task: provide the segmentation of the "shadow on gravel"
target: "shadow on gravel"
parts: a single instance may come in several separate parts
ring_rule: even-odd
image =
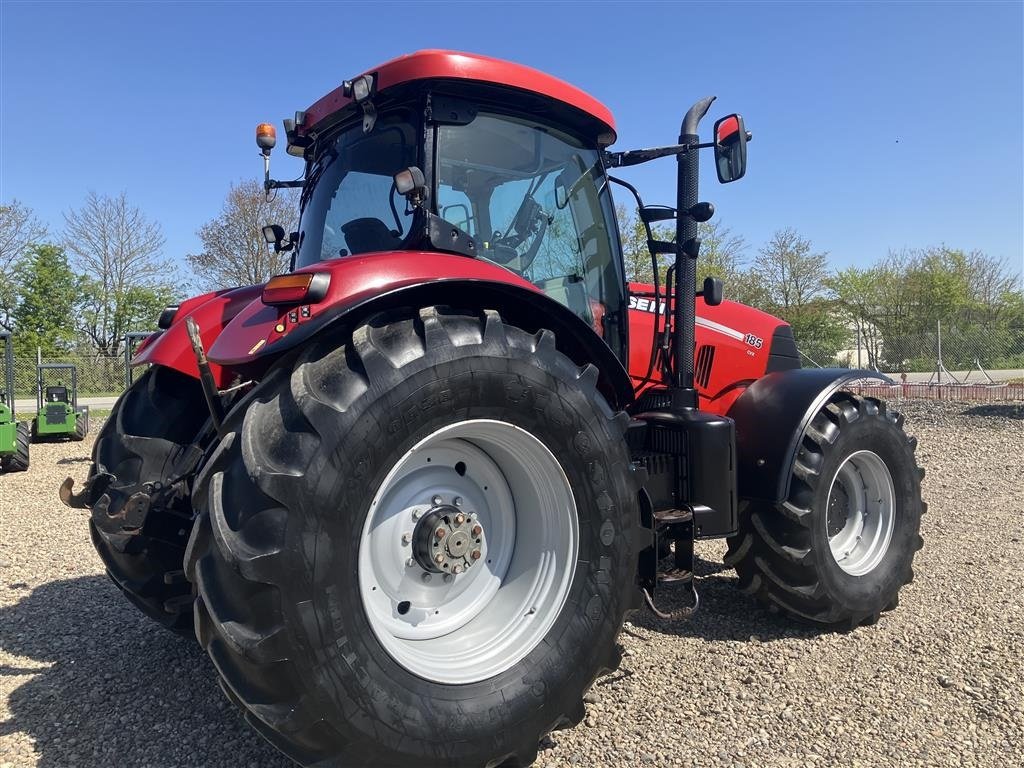
[[[88,463],[92,462],[91,456],[83,456],[79,457],[70,457],[58,459],[55,464],[62,465]]]
[[[695,561],[696,588],[700,597],[700,608],[692,619],[676,622],[662,620],[644,607],[633,620],[634,625],[658,633],[718,642],[738,641],[747,642],[754,638],[762,642],[795,638],[812,638],[828,632],[813,626],[797,624],[794,620],[770,612],[738,589],[734,572],[721,563],[697,557]],[[661,611],[668,613],[689,605],[685,592],[677,593],[669,586],[658,590],[654,600]]]
[[[17,657],[0,668],[4,690],[12,690],[9,700],[10,719],[0,723],[0,735],[24,732],[34,741],[39,767],[107,768],[112,765],[187,766],[254,766],[273,768],[293,765],[249,729],[217,686],[213,668],[192,638],[179,637],[151,623],[132,608],[106,577],[92,576],[48,583],[37,588],[10,607],[0,610],[0,649]],[[16,766],[30,763],[30,754],[7,755]],[[10,677],[33,674],[25,683]]]
[[[989,404],[976,406],[966,409],[962,414],[966,416],[975,416],[996,418],[1003,419],[1024,420],[1024,404],[1014,404],[1005,403],[1001,404]]]

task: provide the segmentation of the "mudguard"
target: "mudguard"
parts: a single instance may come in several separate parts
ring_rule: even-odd
[[[254,300],[258,300],[263,286],[257,285],[206,293],[182,302],[168,330],[153,334],[142,343],[131,365],[156,364],[168,367],[195,378],[199,377],[198,367],[185,327],[185,318],[192,317],[199,326],[204,346],[208,348],[231,320]],[[228,386],[234,374],[215,363],[211,368],[216,384],[222,388]]]
[[[350,257],[317,263],[296,272],[328,274],[331,280],[322,301],[295,306],[269,306],[255,296],[235,314],[208,348],[208,359],[222,370],[239,369],[256,375],[283,354],[295,348],[313,336],[342,321],[352,323],[374,312],[405,305],[441,304],[496,309],[506,320],[530,332],[545,328],[553,331],[563,352],[580,365],[593,362],[599,369],[599,385],[615,408],[631,402],[634,393],[623,365],[594,329],[561,304],[544,294],[538,287],[506,269],[486,261],[463,256],[435,253],[402,251]]]
[[[804,431],[820,408],[824,406],[831,395],[853,380],[872,379],[892,384],[892,380],[879,373],[863,370],[810,368],[781,371],[768,374],[752,383],[735,402],[727,414],[735,421],[736,434],[738,491],[740,498],[780,502],[788,497],[792,470]]]

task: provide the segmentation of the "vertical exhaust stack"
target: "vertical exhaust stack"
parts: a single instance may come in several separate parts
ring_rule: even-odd
[[[691,211],[698,202],[699,176],[698,126],[716,97],[710,96],[695,103],[687,112],[682,122],[679,144],[690,148],[677,156],[678,170],[677,188],[676,253],[675,271],[676,277],[673,324],[673,348],[674,370],[672,386],[672,410],[697,408],[697,393],[694,387],[694,366],[696,299],[696,260],[699,253],[700,241],[697,237],[697,220]]]

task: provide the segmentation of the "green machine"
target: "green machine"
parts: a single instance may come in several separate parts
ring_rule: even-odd
[[[4,388],[0,393],[0,472],[26,471],[29,467],[29,452],[30,432],[28,422],[19,422],[15,420],[13,348],[10,333],[6,331],[0,331],[0,341],[4,347],[4,375],[3,380]]]
[[[89,406],[77,406],[77,371],[75,365],[54,363],[38,363],[37,368],[37,415],[32,424],[32,438],[36,441],[63,438],[68,438],[74,441],[81,441],[87,436],[89,427]],[[46,381],[49,375],[63,371],[70,374],[70,389],[59,380],[55,385],[47,385]]]

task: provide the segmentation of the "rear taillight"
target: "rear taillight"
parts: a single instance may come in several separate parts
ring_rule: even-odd
[[[289,305],[317,303],[325,298],[330,282],[330,273],[315,272],[317,273],[294,273],[276,276],[270,279],[263,289],[262,294],[262,303],[269,305]]]

